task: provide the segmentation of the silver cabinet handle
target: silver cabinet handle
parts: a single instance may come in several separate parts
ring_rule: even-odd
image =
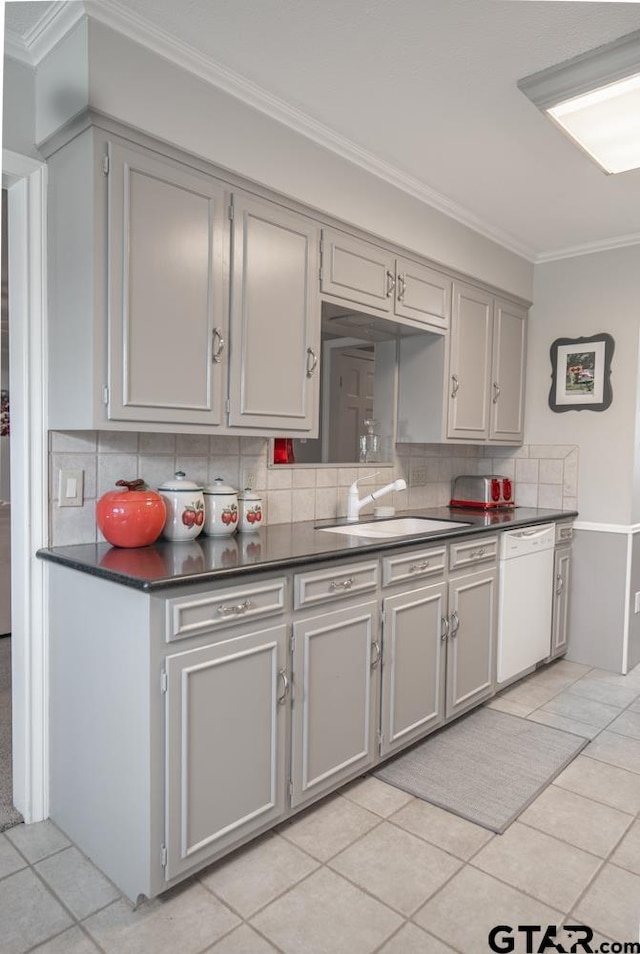
[[[452,383],[451,398],[455,398],[458,392],[459,388],[459,380],[457,375],[453,374],[451,377],[452,379]]]
[[[307,358],[306,375],[310,378],[313,374],[317,366],[318,360],[318,356],[314,350],[310,346],[307,350]]]
[[[222,335],[221,329],[215,327],[212,331],[212,363],[219,363],[225,347],[225,341]],[[215,345],[217,340],[217,346]]]
[[[442,641],[446,640],[449,634],[449,619],[445,616],[441,616],[441,623],[442,626],[441,631],[441,635],[440,637]]]
[[[353,577],[350,577],[342,581],[332,580],[329,585],[329,590],[333,591],[341,589],[349,590],[352,586],[355,581]]]
[[[498,400],[501,390],[499,385],[498,382],[494,381],[493,384],[494,394],[493,398],[493,402],[495,405],[498,401]]]
[[[558,573],[556,578],[558,585],[555,592],[558,596],[563,592],[565,582],[562,574]]]
[[[217,613],[222,616],[236,615],[240,615],[252,608],[253,604],[248,598],[241,603],[227,606],[223,604],[217,608]]]
[[[402,273],[397,275],[397,280],[399,287],[397,297],[397,301],[403,301],[406,291],[406,280],[405,275],[406,274]]]
[[[371,669],[375,669],[379,665],[381,657],[381,649],[380,645],[376,640],[372,644],[372,650],[375,650],[375,656],[372,660],[370,665]]]
[[[430,561],[426,560],[421,563],[417,563],[410,566],[409,573],[419,572],[423,572],[430,566]]]
[[[386,271],[387,282],[386,297],[390,298],[392,294],[396,284],[396,280],[394,274],[389,270]]]
[[[485,553],[485,548],[483,547],[476,550],[470,551],[469,556],[470,559],[478,559],[482,557]]]
[[[456,637],[460,626],[460,622],[456,611],[454,610],[451,614],[451,620],[452,622],[450,634],[452,638]]]
[[[282,694],[278,696],[277,701],[278,705],[282,705],[285,703],[290,687],[290,682],[285,669],[283,668],[278,671],[278,676],[282,681],[283,686],[282,690]]]

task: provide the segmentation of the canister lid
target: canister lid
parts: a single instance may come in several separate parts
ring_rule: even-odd
[[[205,486],[204,491],[205,495],[222,495],[237,494],[236,489],[225,483],[223,478],[218,476],[219,477],[214,478],[213,484]]]
[[[202,491],[202,487],[194,482],[187,479],[185,473],[181,471],[176,471],[173,478],[168,480],[157,489],[160,491],[181,491],[185,492]]]
[[[246,488],[240,492],[238,496],[238,500],[251,501],[260,501],[261,497],[250,488]]]

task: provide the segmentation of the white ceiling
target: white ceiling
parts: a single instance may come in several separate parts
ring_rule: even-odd
[[[517,90],[517,80],[640,28],[640,3],[535,0],[223,0],[97,0],[84,5],[92,15],[185,58],[185,65],[210,61],[229,88],[278,115],[342,152],[535,260],[640,241],[640,170],[609,177],[580,152]],[[15,55],[34,46],[37,36],[79,3],[6,3],[6,49]]]

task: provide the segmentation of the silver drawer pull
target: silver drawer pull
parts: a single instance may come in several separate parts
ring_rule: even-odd
[[[559,596],[562,592],[564,588],[564,580],[561,574],[558,573],[556,578],[558,585],[555,592]]]
[[[444,641],[446,640],[449,634],[449,620],[446,616],[442,616],[441,619],[442,628],[441,631],[441,640]]]
[[[318,363],[318,356],[312,348],[308,347],[307,350],[307,357],[306,374],[308,378],[311,378],[313,375]]]
[[[453,374],[451,375],[452,383],[451,398],[456,398],[459,388],[459,380],[457,375]]]
[[[222,335],[222,332],[220,328],[215,327],[212,331],[212,359],[213,363],[220,363],[222,353],[225,347],[225,341]],[[217,348],[216,345],[216,340],[217,342]]]
[[[283,686],[282,693],[277,699],[277,703],[282,706],[285,702],[290,688],[290,682],[285,669],[283,668],[278,671],[278,676],[282,681]]]
[[[338,581],[334,580],[330,582],[329,586],[329,590],[333,591],[341,589],[349,590],[352,586],[355,581],[353,577],[350,577],[342,581]]]
[[[380,662],[381,656],[381,648],[379,643],[376,641],[372,643],[372,650],[375,650],[375,655],[372,659],[370,665],[372,670],[376,668]]]
[[[220,616],[239,615],[245,613],[254,606],[249,599],[245,599],[242,603],[228,606],[223,604],[217,608],[217,612]]]
[[[390,298],[396,285],[396,280],[394,274],[389,269],[386,272],[387,283],[386,294],[386,298]]]
[[[417,563],[410,566],[410,573],[417,572],[422,572],[426,570],[430,565],[430,561],[426,560],[421,563]]]
[[[481,557],[485,554],[485,548],[483,547],[476,550],[470,551],[469,556],[470,559],[477,559]]]
[[[450,634],[452,638],[456,638],[460,625],[459,618],[456,611],[453,611],[451,615],[451,627]]]

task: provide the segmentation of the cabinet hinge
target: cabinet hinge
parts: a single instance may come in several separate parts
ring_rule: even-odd
[[[378,754],[380,755],[382,751],[382,749],[384,738],[382,731],[378,730]]]
[[[160,679],[161,691],[162,693],[166,693],[168,689],[168,685],[167,674],[166,670],[162,670]]]
[[[109,390],[108,386],[104,386],[103,389],[103,404],[108,407],[109,399]]]
[[[292,656],[295,652],[295,639],[293,633],[290,635],[290,639],[289,650]]]
[[[290,797],[293,796],[293,784],[292,779],[288,779],[288,793]]]
[[[232,221],[234,220],[234,207],[231,203],[229,206],[228,213],[229,220]]]
[[[110,160],[109,155],[104,155],[102,162],[102,170],[104,175],[108,175],[110,171]]]
[[[386,621],[386,613],[384,607],[382,603],[381,608],[380,617],[382,625],[384,625]]]
[[[226,397],[224,406],[225,408],[225,412],[228,413],[230,412],[230,399]]]
[[[165,845],[161,845],[160,852],[161,867],[165,868],[167,864],[167,849]]]

